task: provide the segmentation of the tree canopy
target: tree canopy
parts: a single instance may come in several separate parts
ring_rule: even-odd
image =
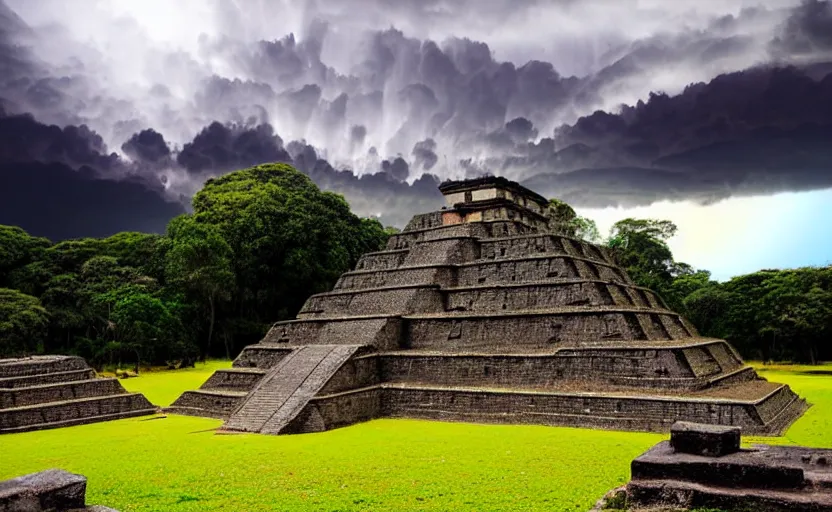
[[[8,302],[2,311],[0,338],[9,340],[0,347],[0,355],[26,351],[77,353],[98,364],[117,360],[161,363],[210,355],[232,356],[245,345],[259,340],[273,321],[293,317],[310,294],[330,289],[339,275],[353,266],[364,252],[382,249],[391,231],[375,220],[356,217],[342,196],[320,190],[308,177],[286,164],[271,164],[241,170],[207,182],[193,200],[194,212],[171,219],[165,235],[125,232],[101,239],[85,238],[51,244],[48,240],[30,236],[19,228],[0,225],[0,287],[6,286]]]

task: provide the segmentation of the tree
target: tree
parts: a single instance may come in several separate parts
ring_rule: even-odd
[[[24,355],[36,352],[46,334],[49,318],[48,313],[37,298],[27,295],[15,290],[0,288],[0,354],[7,356]]]
[[[552,198],[549,202],[549,210],[548,215],[550,219],[550,226],[555,232],[582,239],[592,243],[599,243],[601,238],[597,225],[594,220],[584,217],[578,215],[570,205],[558,199]]]
[[[19,227],[0,225],[0,287],[10,285],[10,275],[13,271],[39,259],[51,243],[46,239],[31,236]]]
[[[672,253],[666,241],[674,235],[677,229],[676,225],[669,221],[663,220],[627,218],[614,224],[607,243],[619,263],[639,285],[652,289],[661,295],[665,295],[680,267],[678,263],[674,261]],[[689,268],[686,264],[682,269]]]
[[[340,195],[322,191],[305,175],[286,164],[267,164],[239,171],[208,181],[193,201],[195,220],[217,227],[233,251],[232,266],[235,277],[234,300],[236,315],[260,322],[269,322],[294,316],[309,295],[330,289],[341,274],[351,268],[365,252],[378,250],[386,239],[383,228],[375,220],[363,220],[352,213],[346,200]]]
[[[179,285],[207,302],[209,310],[209,320],[206,346],[203,356],[208,354],[212,341],[216,316],[217,302],[230,299],[234,283],[234,274],[231,267],[232,251],[216,226],[198,222],[193,216],[183,215],[172,220],[168,225],[165,273],[168,281],[173,284]]]

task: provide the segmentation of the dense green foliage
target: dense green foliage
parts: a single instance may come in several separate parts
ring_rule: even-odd
[[[675,261],[666,241],[676,233],[677,227],[671,222],[646,219],[625,219],[615,224],[606,243],[612,250],[616,258],[638,284],[657,291],[673,310],[685,315],[705,335],[729,340],[745,357],[770,361],[792,361],[812,363],[832,359],[832,266],[781,270],[762,270],[752,274],[735,277],[724,283],[713,281],[708,271],[694,269],[689,265]]]
[[[598,243],[601,239],[599,231],[595,222],[591,219],[577,215],[573,208],[566,203],[558,199],[550,199],[548,215],[550,219],[550,225],[555,231],[566,235],[583,239],[592,243]]]
[[[153,422],[140,418],[59,429],[0,436],[0,480],[57,466],[89,477],[87,503],[107,505],[122,511],[204,511],[225,510],[266,511],[384,511],[397,510],[448,511],[519,510],[528,511],[586,511],[607,491],[625,483],[630,477],[630,461],[667,435],[537,426],[482,425],[387,419],[372,421],[326,432],[297,436],[217,435],[212,431],[222,423],[218,420],[171,415]],[[832,446],[832,376],[806,373],[805,368],[761,369],[767,378],[788,384],[813,405],[781,438],[744,438],[744,443],[796,444],[820,447]],[[220,365],[211,361],[194,369],[142,373],[140,377],[122,381],[130,391],[144,392],[155,404],[167,405],[183,391],[196,388]]]
[[[320,191],[308,177],[285,164],[257,166],[208,181],[194,199],[194,213],[172,219],[165,235],[122,233],[103,239],[80,239],[51,244],[48,240],[30,236],[19,228],[0,226],[0,356],[39,352],[76,353],[98,365],[121,361],[159,363],[193,360],[213,354],[230,357],[246,344],[258,341],[272,321],[293,317],[310,294],[326,290],[366,252],[381,249],[389,235],[378,221],[356,217],[340,195]]]

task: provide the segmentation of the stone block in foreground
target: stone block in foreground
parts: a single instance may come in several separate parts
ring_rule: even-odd
[[[757,445],[749,449],[725,450],[726,446],[734,447],[734,435],[721,432],[709,425],[687,424],[674,426],[677,446],[681,435],[681,450],[675,449],[673,440],[661,442],[634,460],[631,466],[631,480],[624,489],[618,489],[609,494],[605,503],[599,502],[597,510],[614,510],[613,505],[632,511],[655,509],[691,510],[696,509],[746,510],[763,512],[832,511],[832,450],[801,447]],[[691,454],[682,450],[709,451],[716,455]],[[730,445],[725,444],[728,437]]]
[[[105,507],[87,507],[85,501],[87,480],[84,476],[57,469],[50,469],[39,472],[0,482],[0,512],[31,512],[98,511],[102,512],[112,510]]]
[[[674,452],[716,457],[738,452],[740,448],[740,427],[731,426],[700,424],[680,421],[671,425],[671,435],[670,444]]]

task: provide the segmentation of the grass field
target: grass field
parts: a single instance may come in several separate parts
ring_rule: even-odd
[[[376,510],[380,511],[507,510],[585,511],[609,489],[628,481],[630,460],[666,436],[662,435],[529,426],[493,426],[401,420],[378,420],[324,433],[295,436],[215,435],[210,431],[221,424],[217,420],[172,416],[162,419],[133,419],[40,432],[0,436],[0,480],[57,466],[89,477],[88,503],[108,505],[122,511],[168,510],[173,511],[341,511]],[[750,442],[790,443],[832,447],[832,364],[824,367],[757,367],[770,380],[785,382],[814,405],[782,438],[749,438]],[[229,363],[211,362],[193,369],[144,373],[138,378],[123,381],[128,390],[141,391],[158,406],[170,404],[182,390],[197,388],[213,370]],[[820,369],[828,374],[812,374]]]

